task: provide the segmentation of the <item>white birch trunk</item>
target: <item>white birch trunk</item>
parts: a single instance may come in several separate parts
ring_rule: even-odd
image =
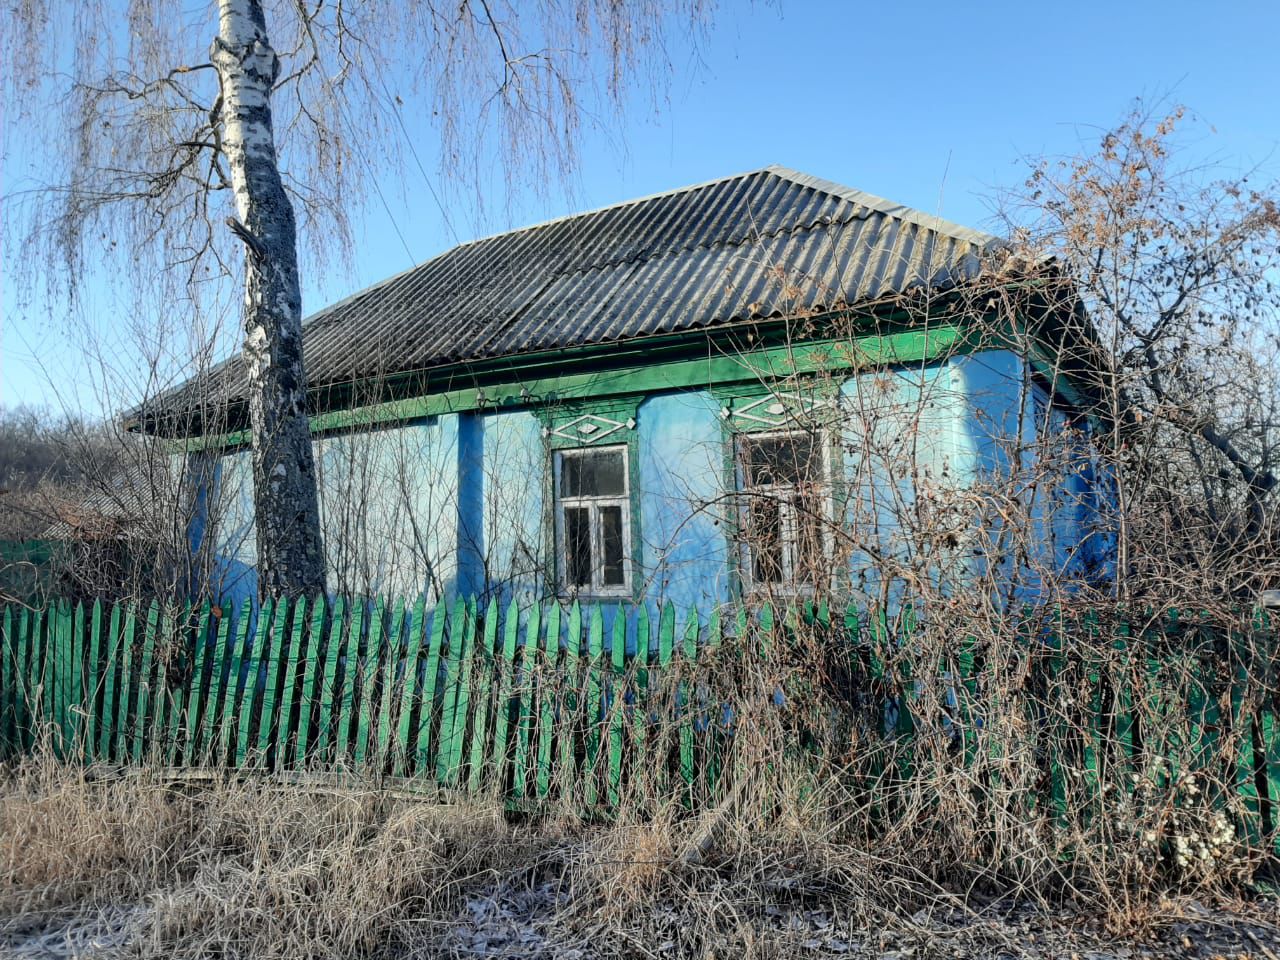
[[[222,138],[241,224],[234,227],[246,246],[245,328],[244,355],[248,371],[260,596],[315,594],[324,591],[325,566],[320,529],[314,463],[306,409],[306,384],[301,345],[301,306],[294,213],[280,176],[274,144],[270,98],[280,63],[267,38],[261,0],[218,0],[219,32],[212,45],[211,58],[220,76]]]

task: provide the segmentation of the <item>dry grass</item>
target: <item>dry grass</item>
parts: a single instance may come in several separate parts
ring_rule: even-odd
[[[0,937],[21,957],[69,955],[72,940],[116,946],[103,956],[184,957],[390,957],[459,955],[469,943],[456,935],[486,900],[552,888],[534,922],[529,955],[558,956],[575,947],[590,956],[788,957],[813,935],[793,932],[779,917],[819,915],[828,918],[827,939],[840,944],[863,937],[872,956],[887,943],[913,943],[951,955],[982,956],[987,949],[1019,954],[1016,928],[977,917],[998,891],[991,885],[944,884],[937,864],[889,844],[877,851],[850,842],[848,832],[813,801],[780,815],[760,816],[758,804],[741,802],[723,816],[702,864],[691,865],[683,855],[706,824],[669,804],[638,818],[594,826],[562,819],[511,820],[493,806],[446,805],[390,797],[370,783],[319,791],[266,779],[215,779],[197,784],[167,781],[157,772],[93,780],[80,769],[37,757],[5,771],[0,787]],[[1180,911],[1167,891],[1142,903],[1093,896],[1074,905],[1131,932],[1152,928]],[[1045,907],[1047,885],[1022,887],[1023,900]],[[930,918],[959,917],[961,926],[937,927]],[[960,934],[976,942],[966,954]]]
[[[176,786],[147,775],[93,781],[74,768],[38,757],[6,773],[0,808],[0,914],[28,927],[37,917],[136,905],[150,908],[135,920],[134,936],[150,956],[356,956],[377,954],[426,924],[451,922],[461,912],[464,895],[530,863],[555,833],[547,827],[535,832],[507,823],[496,808],[448,806],[386,798],[371,788],[317,793],[264,780],[220,780],[195,786]]]

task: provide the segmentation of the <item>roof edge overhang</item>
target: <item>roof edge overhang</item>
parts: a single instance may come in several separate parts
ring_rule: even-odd
[[[955,290],[922,303],[900,295],[873,303],[797,316],[771,317],[603,343],[446,364],[426,369],[390,372],[384,376],[316,385],[308,390],[309,414],[318,433],[374,421],[344,412],[378,410],[377,422],[403,421],[446,411],[514,409],[553,402],[572,393],[555,389],[559,381],[598,393],[643,392],[707,385],[715,377],[749,381],[763,374],[749,359],[781,354],[782,361],[770,360],[763,375],[785,376],[821,362],[833,368],[940,360],[947,354],[1005,347],[1025,354],[1055,385],[1055,390],[1084,412],[1096,414],[1103,355],[1077,299],[1044,290],[1045,279],[1023,278],[1005,284],[1018,290],[1019,313],[1015,324],[995,314],[979,316],[971,290]],[[242,401],[232,406],[180,416],[136,417],[126,426],[179,442],[185,448],[237,446],[247,442],[247,404]],[[841,342],[865,339],[870,346],[840,354]],[[665,378],[659,371],[683,366],[683,378]],[[789,351],[806,354],[802,364],[787,361]],[[944,329],[958,331],[955,335],[937,336]]]

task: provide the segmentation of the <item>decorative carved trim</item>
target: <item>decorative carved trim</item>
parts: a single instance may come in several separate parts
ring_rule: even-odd
[[[838,408],[838,399],[834,396],[813,395],[778,392],[765,394],[741,405],[727,404],[721,408],[720,415],[733,426],[745,428],[756,427],[782,427],[802,417],[835,412]]]
[[[585,414],[569,421],[552,427],[543,426],[543,436],[547,438],[555,438],[579,444],[588,445],[597,443],[623,430],[634,430],[636,422],[633,417],[620,421],[596,414]]]

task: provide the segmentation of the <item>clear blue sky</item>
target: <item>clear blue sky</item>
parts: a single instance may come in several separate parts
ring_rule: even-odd
[[[1280,32],[1280,5],[1273,0],[1217,3],[1166,2],[984,3],[783,2],[780,7],[723,0],[698,66],[692,65],[687,50],[673,50],[676,72],[667,106],[655,116],[641,100],[622,129],[588,139],[582,150],[581,182],[574,197],[517,198],[511,217],[489,224],[483,233],[777,163],[878,194],[974,226],[986,226],[991,193],[1021,180],[1020,156],[1074,151],[1120,117],[1136,96],[1183,102],[1198,116],[1196,149],[1233,167],[1261,165],[1273,178],[1280,174],[1280,76],[1274,48]],[[454,206],[447,227],[422,175],[414,171],[403,187],[407,203],[387,189],[393,217],[375,200],[365,216],[353,274],[338,272],[304,281],[306,313],[477,234],[471,210]],[[0,404],[55,403],[49,377],[65,385],[76,377],[76,358],[56,331],[41,330],[36,320],[16,314],[6,296],[0,375]],[[431,171],[433,148],[426,142],[418,148]],[[18,158],[9,154],[7,181],[12,182]]]

